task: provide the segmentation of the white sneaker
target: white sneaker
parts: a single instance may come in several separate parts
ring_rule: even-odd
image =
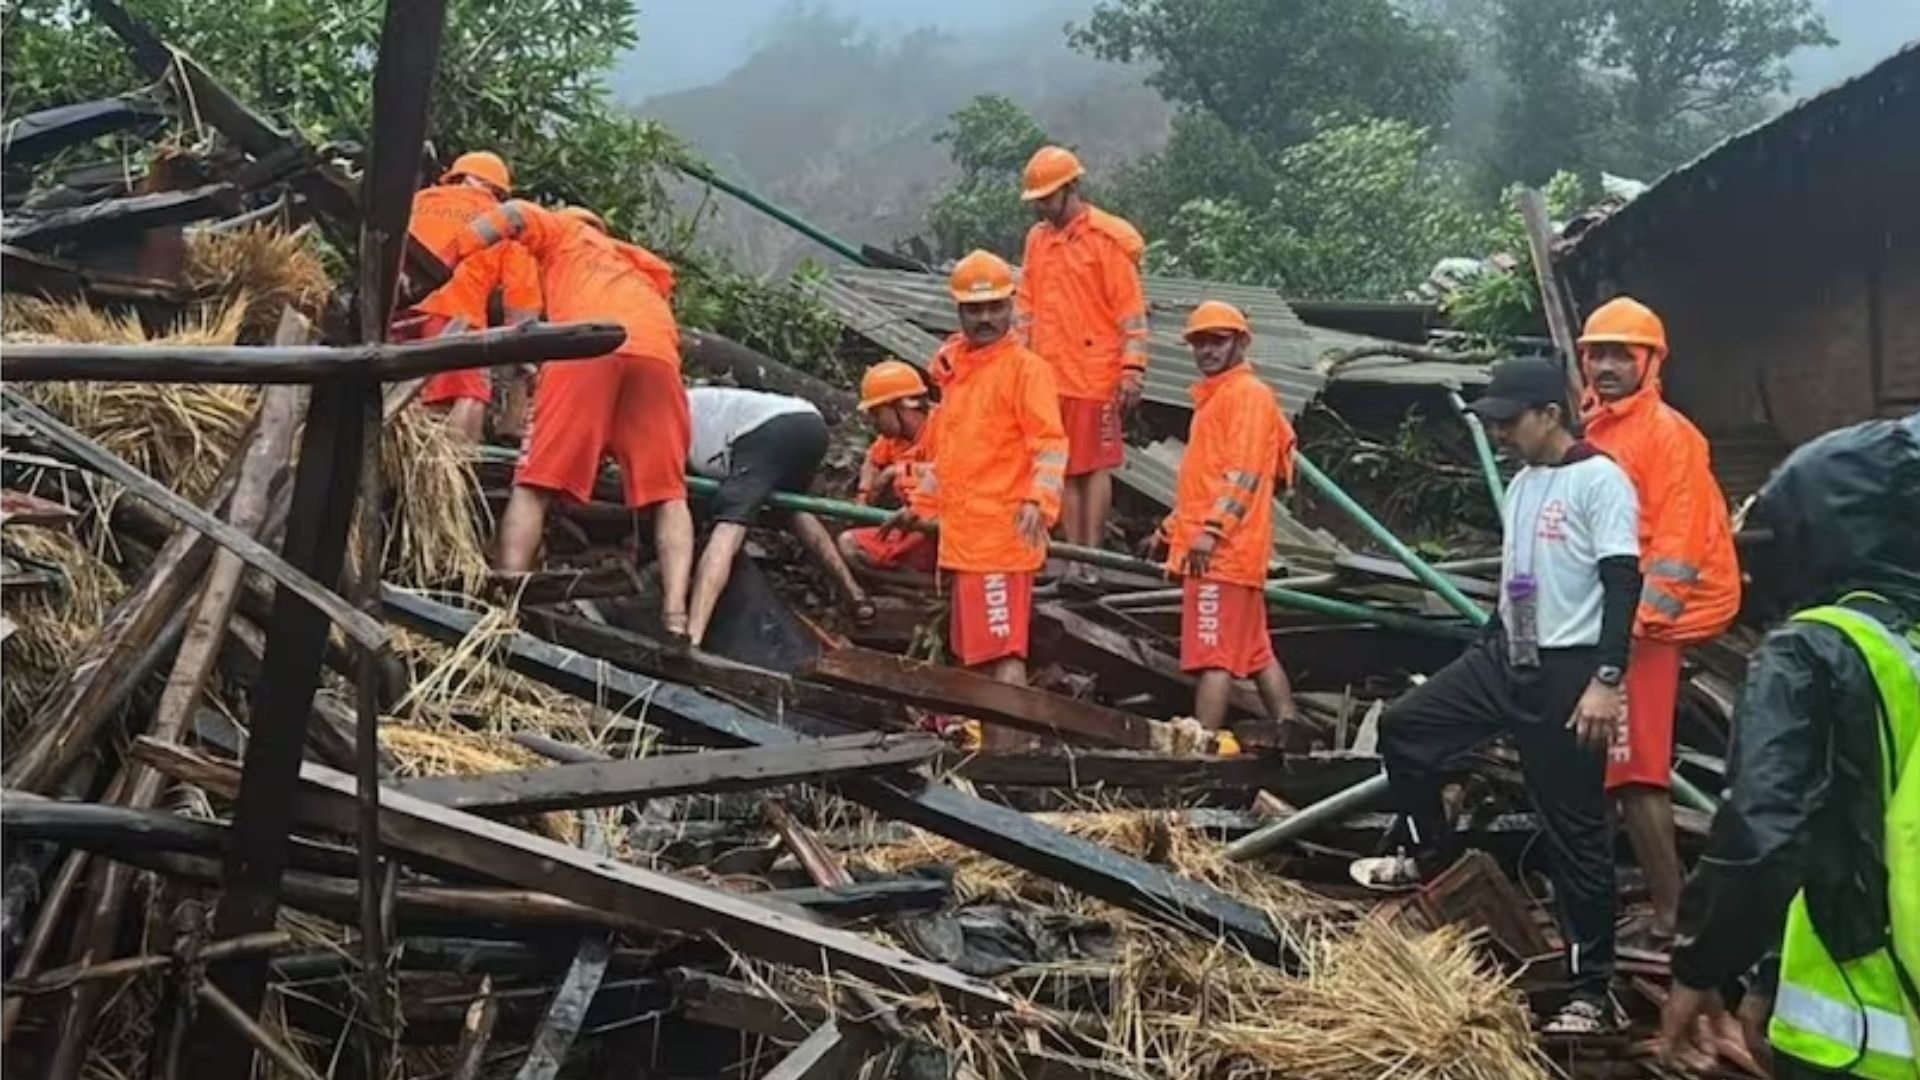
[[[1418,865],[1413,858],[1400,854],[1395,855],[1363,858],[1355,860],[1350,864],[1349,873],[1353,880],[1361,886],[1383,892],[1403,892],[1415,890],[1422,884]]]

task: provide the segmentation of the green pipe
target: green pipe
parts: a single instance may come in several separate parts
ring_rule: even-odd
[[[1468,627],[1319,596],[1271,584],[1263,590],[1270,601],[1284,607],[1347,622],[1373,624],[1425,635],[1467,640],[1476,634]],[[881,525],[895,517],[892,511],[806,495],[778,492],[768,498],[768,504],[778,509],[810,513],[862,525]],[[1061,543],[1049,543],[1048,555],[1062,560],[1153,577],[1164,577],[1163,566],[1115,552]],[[686,480],[690,494],[709,496],[718,490],[719,481],[690,475]]]
[[[1670,782],[1671,794],[1675,802],[1713,816],[1720,806],[1715,799],[1683,777],[1676,767],[1670,774]]]
[[[1503,512],[1504,484],[1484,424],[1478,415],[1470,410],[1459,392],[1450,391],[1449,395],[1452,405],[1465,422],[1471,433],[1480,464],[1495,505],[1496,516]]]
[[[689,162],[679,162],[675,165],[683,173],[713,186],[737,198],[859,265],[866,266],[872,265],[858,247],[839,238],[788,210],[718,175],[702,165]]]
[[[1367,533],[1384,546],[1425,584],[1436,592],[1476,626],[1484,626],[1489,620],[1488,614],[1461,592],[1453,583],[1431,567],[1306,457],[1296,450],[1294,458],[1298,468],[1315,488],[1356,521]]]

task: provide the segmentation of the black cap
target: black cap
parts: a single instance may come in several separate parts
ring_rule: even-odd
[[[1549,404],[1560,404],[1565,411],[1566,384],[1564,371],[1558,361],[1545,357],[1525,357],[1502,362],[1492,366],[1491,380],[1484,392],[1468,406],[1472,411],[1483,418],[1496,421],[1510,420],[1527,409]]]

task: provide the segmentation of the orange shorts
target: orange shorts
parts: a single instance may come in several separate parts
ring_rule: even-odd
[[[1059,401],[1061,417],[1069,443],[1068,458],[1065,475],[1076,476],[1118,467],[1124,463],[1124,445],[1119,408],[1114,402],[1062,397]]]
[[[439,373],[427,378],[419,394],[420,403],[427,406],[447,405],[460,400],[471,400],[490,405],[492,400],[492,382],[487,368],[478,368]],[[446,316],[408,309],[395,316],[389,338],[396,342],[428,341],[441,335],[450,321]]]
[[[1183,671],[1226,670],[1236,678],[1248,678],[1262,670],[1275,659],[1268,632],[1265,592],[1257,587],[1187,577],[1182,585],[1184,589],[1180,664]]]
[[[927,534],[914,531],[897,531],[883,537],[879,527],[849,529],[847,533],[864,560],[872,568],[882,570],[904,570],[930,574],[936,569],[937,545]]]
[[[1027,657],[1032,604],[1033,572],[983,573],[956,571],[952,573],[952,588],[949,648],[963,667],[974,667],[1008,657]]]
[[[1608,792],[1636,784],[1666,790],[1670,785],[1674,731],[1683,646],[1635,638],[1632,642],[1629,663],[1625,673],[1626,719],[1615,731],[1609,754],[1605,782]]]
[[[589,360],[543,364],[536,379],[531,421],[515,483],[562,494],[580,503],[590,500],[603,458],[611,455],[621,470],[626,505],[635,508],[686,498],[685,468],[690,440],[688,400],[676,364],[630,354],[618,353]]]

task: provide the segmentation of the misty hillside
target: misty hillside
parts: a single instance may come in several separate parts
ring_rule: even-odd
[[[716,168],[849,240],[883,246],[924,229],[924,209],[949,173],[946,147],[933,141],[951,113],[980,92],[1003,92],[1029,109],[1048,129],[1078,146],[1094,170],[1151,151],[1164,139],[1171,111],[1140,80],[1139,70],[1095,61],[1068,49],[1061,27],[1088,4],[1032,5],[1036,12],[1009,26],[963,36],[922,29],[883,42],[864,35],[852,22],[818,12],[788,15],[744,64],[713,85],[653,97],[636,111],[662,120],[694,144]],[[781,269],[820,250],[805,239],[720,195],[724,221],[710,238],[736,251],[756,270]]]

